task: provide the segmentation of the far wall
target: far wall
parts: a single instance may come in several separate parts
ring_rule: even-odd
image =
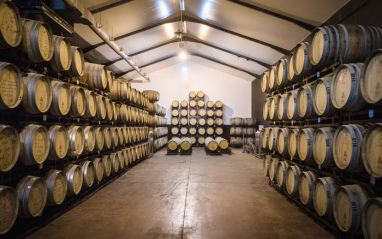
[[[132,83],[132,87],[142,91],[145,90],[154,90],[160,93],[159,105],[164,106],[167,110],[168,123],[170,124],[171,113],[170,111],[172,101],[176,100],[180,102],[182,100],[188,100],[188,95],[190,91],[203,91],[206,95],[206,101],[211,100],[215,103],[218,99],[224,103],[224,120],[225,124],[229,124],[230,117],[239,117],[246,118],[251,117],[251,82],[247,81],[225,73],[187,60],[186,62],[177,64],[149,74],[152,82],[146,83]],[[186,70],[190,78],[189,82],[184,80],[184,77]]]

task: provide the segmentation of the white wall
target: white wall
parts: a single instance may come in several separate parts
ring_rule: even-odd
[[[251,82],[247,81],[225,73],[190,61],[186,61],[160,70],[150,74],[151,83],[132,83],[132,87],[142,91],[145,90],[155,90],[160,92],[160,98],[159,105],[164,106],[167,110],[167,115],[170,124],[170,108],[172,101],[177,100],[188,100],[188,95],[190,91],[198,91],[202,90],[206,95],[206,101],[210,100],[214,101],[221,100],[225,106],[224,114],[225,124],[229,124],[230,117],[251,117]],[[189,75],[189,81],[184,80],[185,73]]]

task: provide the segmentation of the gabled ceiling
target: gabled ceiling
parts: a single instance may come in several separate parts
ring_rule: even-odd
[[[180,52],[187,51],[189,60],[202,65],[207,65],[237,76],[247,75],[242,79],[253,80],[309,35],[314,28],[322,24],[350,0],[216,0],[82,0],[83,6],[93,14],[95,21],[102,23],[102,30],[114,38],[115,43],[124,48],[123,52],[133,60],[144,72],[149,73],[176,64],[182,61],[178,56]],[[134,80],[140,76],[136,71],[97,36],[87,25],[75,24],[76,35],[73,40],[84,50],[86,59],[96,63],[105,64],[123,78]],[[183,33],[181,39],[176,37],[177,30]],[[181,40],[184,44],[183,48],[179,47]]]

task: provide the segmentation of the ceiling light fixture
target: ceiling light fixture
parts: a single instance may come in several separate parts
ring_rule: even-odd
[[[187,53],[185,52],[181,52],[179,55],[179,56],[181,60],[185,60],[187,57]]]

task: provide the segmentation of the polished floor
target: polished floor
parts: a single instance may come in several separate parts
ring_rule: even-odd
[[[243,154],[238,150],[234,150],[232,155],[214,156],[207,156],[202,148],[194,148],[192,156],[167,156],[165,149],[155,154],[153,158],[146,160],[135,167],[120,178],[97,193],[92,197],[80,205],[33,234],[28,238],[83,238],[124,238],[165,239],[169,238],[190,239],[234,239],[249,238],[253,239],[276,238],[290,239],[303,238],[335,238],[332,234],[321,227],[278,192],[268,185],[267,178],[262,175],[262,160],[247,154]]]

